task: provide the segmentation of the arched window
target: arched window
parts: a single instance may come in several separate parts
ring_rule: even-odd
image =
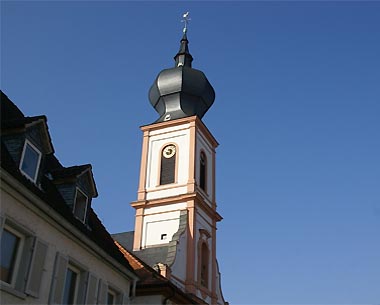
[[[160,178],[160,185],[170,184],[175,182],[175,178],[176,156],[176,146],[172,144],[165,146],[162,151],[161,157]]]
[[[206,243],[202,243],[201,250],[201,256],[200,275],[200,279],[201,285],[207,288],[208,287],[208,283],[209,275],[208,277],[209,269],[209,251],[207,246]]]
[[[202,151],[200,154],[200,177],[199,184],[200,188],[206,191],[206,171],[207,161],[205,153]]]

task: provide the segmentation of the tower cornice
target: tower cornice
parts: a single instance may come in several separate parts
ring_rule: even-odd
[[[209,215],[213,219],[217,222],[221,221],[224,218],[212,207],[216,207],[216,203],[213,203],[212,206],[208,205],[202,196],[197,192],[193,192],[195,193],[185,194],[162,198],[147,200],[139,200],[131,202],[131,206],[136,209],[143,208],[148,208],[161,206],[165,206],[181,202],[197,202],[197,207],[199,207]],[[191,208],[195,204],[190,204]]]
[[[209,140],[212,145],[214,149],[220,145],[207,127],[198,116],[191,116],[189,117],[181,118],[179,119],[161,122],[140,126],[140,128],[144,133],[158,130],[162,130],[167,127],[173,127],[181,125],[187,123],[192,124],[200,129],[206,138]]]

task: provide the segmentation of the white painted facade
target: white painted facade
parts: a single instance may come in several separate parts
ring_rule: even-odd
[[[142,244],[144,248],[146,247],[164,244],[169,243],[172,239],[173,235],[178,231],[180,215],[180,211],[186,209],[186,203],[176,203],[178,204],[173,204],[167,207],[165,206],[154,207],[145,209],[145,216],[143,222],[143,228]]]
[[[106,252],[75,228],[65,219],[6,172],[1,171],[1,217],[4,226],[14,227],[26,236],[36,238],[44,243],[47,247],[46,257],[44,261],[42,277],[38,296],[31,296],[9,284],[1,281],[1,304],[51,304],[51,295],[54,267],[57,254],[67,258],[69,263],[81,272],[81,276],[93,275],[99,288],[102,282],[103,287],[111,287],[123,300],[124,305],[129,303],[130,288],[136,276],[115,260],[111,258]]]
[[[169,277],[172,283],[186,292],[191,293],[210,304],[224,304],[224,300],[221,294],[217,293],[216,287],[220,286],[219,278],[216,274],[217,269],[215,247],[216,223],[222,219],[216,211],[215,192],[215,149],[218,144],[201,121],[194,116],[176,121],[159,123],[143,127],[144,139],[140,183],[138,196],[139,200],[131,204],[136,208],[136,220],[134,250],[167,245],[172,241],[175,234],[180,231],[180,236],[176,235],[174,260],[168,268],[170,269]],[[161,156],[163,148],[174,143],[176,147],[176,154],[175,183],[160,185]],[[204,284],[204,276],[201,278],[201,251],[202,245],[207,245],[208,256],[207,273],[208,282]],[[206,157],[205,184],[204,190],[200,187],[201,175],[201,153]],[[180,228],[182,216],[185,210],[187,216],[186,229]],[[135,239],[141,237],[141,242]]]
[[[146,183],[145,185],[147,193],[146,199],[150,200],[153,199],[174,196],[181,194],[185,194],[187,191],[186,185],[188,181],[189,165],[189,155],[190,151],[189,140],[190,142],[189,124],[185,124],[179,126],[163,128],[162,130],[157,130],[150,132],[148,147],[148,154],[146,178]],[[168,144],[173,144],[177,147],[176,158],[176,180],[174,184],[159,186],[160,174],[161,150]]]

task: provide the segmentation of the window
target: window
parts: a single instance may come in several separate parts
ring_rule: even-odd
[[[42,241],[31,234],[26,228],[7,218],[4,223],[4,228],[0,231],[1,235],[0,254],[0,278],[1,282],[6,283],[7,291],[11,293],[26,293],[31,296],[38,297],[40,292],[41,280],[48,248],[47,244]]]
[[[123,295],[118,288],[117,288],[112,285],[110,287],[109,283],[103,280],[100,280],[99,287],[97,303],[100,304],[122,304],[123,299]]]
[[[37,180],[38,169],[40,162],[41,158],[41,154],[37,148],[27,140],[26,139],[21,159],[20,165],[20,169],[23,174],[28,178],[34,182]]]
[[[90,295],[86,289],[86,282],[90,280],[89,285],[89,289],[96,288],[96,277],[94,283],[89,277],[89,273],[75,261],[59,253],[58,253],[56,258],[53,277],[53,281],[51,287],[49,304],[85,304],[85,299],[93,301],[93,291]]]
[[[201,256],[200,277],[201,285],[207,288],[208,286],[208,280],[209,260],[209,251],[207,246],[206,243],[202,243],[201,252]]]
[[[165,146],[162,151],[161,157],[160,178],[160,185],[170,184],[175,182],[175,178],[176,156],[176,146],[172,144]]]
[[[206,191],[206,176],[207,178],[206,171],[207,161],[205,153],[202,151],[200,154],[200,177],[199,184],[200,188]]]
[[[79,271],[74,268],[73,266],[69,266],[67,269],[65,283],[64,288],[63,299],[62,304],[75,304],[76,297],[77,293],[77,289],[79,277]]]
[[[107,305],[111,305],[116,304],[116,296],[117,296],[116,292],[110,289],[109,289],[107,293]]]
[[[87,207],[88,199],[86,195],[81,191],[78,189],[77,189],[76,193],[75,204],[74,202],[73,212],[75,216],[76,217],[83,222],[85,222],[86,216]]]
[[[20,256],[22,245],[23,240],[21,235],[17,234],[15,231],[8,228],[5,228],[2,233],[1,242],[1,250],[0,254],[1,264],[0,276],[2,281],[12,285],[15,281],[17,272],[16,263]]]

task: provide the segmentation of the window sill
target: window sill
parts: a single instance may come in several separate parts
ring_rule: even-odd
[[[21,299],[25,300],[27,295],[24,293],[17,290],[13,287],[6,283],[2,282],[0,284],[0,290],[4,292],[6,292]]]

